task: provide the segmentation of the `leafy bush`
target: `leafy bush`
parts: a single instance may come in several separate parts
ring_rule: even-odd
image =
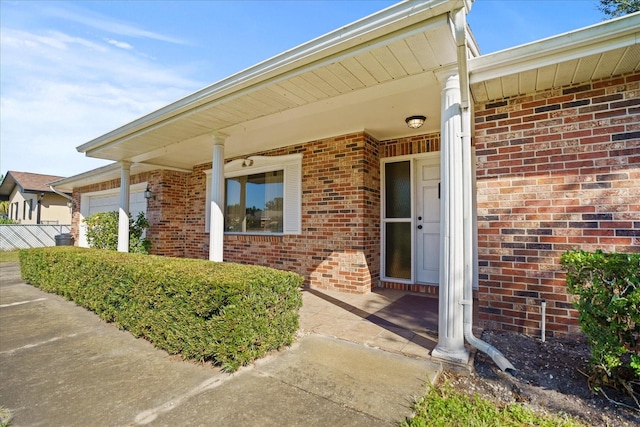
[[[578,296],[575,306],[578,310],[581,329],[586,335],[591,347],[591,366],[593,370],[592,380],[599,384],[620,385],[634,396],[633,383],[637,384],[640,379],[640,353],[638,349],[640,334],[640,254],[605,253],[599,250],[594,253],[583,251],[570,251],[561,256],[561,264],[567,271],[567,286],[570,293]]]
[[[87,225],[87,240],[90,247],[100,249],[117,250],[118,240],[119,213],[115,211],[96,213],[83,220]],[[134,221],[133,217],[129,217],[129,252],[148,254],[150,249],[150,240],[143,237],[145,230],[150,226],[143,212],[140,212]]]
[[[291,344],[298,327],[298,311],[302,303],[300,288],[303,278],[297,274],[264,267],[123,253],[65,246],[22,250],[19,255],[23,280],[46,291],[59,294],[97,313],[101,318],[150,341],[157,347],[186,358],[213,362],[231,371],[249,363],[270,351]]]
[[[10,218],[5,216],[0,216],[0,224],[17,224],[17,222],[16,222]]]

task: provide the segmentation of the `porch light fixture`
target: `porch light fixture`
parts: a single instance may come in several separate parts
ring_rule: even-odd
[[[249,167],[253,166],[254,160],[252,159],[248,159],[248,158],[244,160],[242,164],[242,167]]]
[[[426,119],[426,116],[420,115],[414,115],[416,116],[411,116],[406,118],[405,121],[408,127],[412,129],[416,129],[421,127],[424,123]]]
[[[72,199],[68,199],[66,203],[66,204],[69,209],[73,209],[73,208],[75,204],[73,200]]]
[[[147,185],[146,189],[144,192],[144,197],[146,200],[153,199],[151,198],[155,199],[155,195],[150,191],[149,185]]]

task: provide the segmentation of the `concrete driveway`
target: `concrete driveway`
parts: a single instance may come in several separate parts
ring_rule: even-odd
[[[10,410],[13,417],[11,426],[232,426],[243,425],[266,426],[376,426],[393,425],[411,414],[410,406],[414,398],[424,393],[426,383],[434,379],[441,370],[441,365],[425,359],[413,358],[317,334],[302,334],[295,344],[233,374],[227,374],[210,365],[187,362],[156,349],[149,343],[100,320],[96,315],[57,296],[43,292],[20,281],[18,264],[0,264],[0,406]]]

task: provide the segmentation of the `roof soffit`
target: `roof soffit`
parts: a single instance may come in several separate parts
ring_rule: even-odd
[[[601,23],[585,28],[532,43],[475,58],[469,60],[471,90],[476,102],[482,102],[551,88],[640,70],[640,12],[634,14]]]
[[[382,83],[386,80],[380,73],[391,71],[391,78],[403,78],[393,74],[393,63],[389,69],[376,70],[375,60],[367,62],[367,56],[377,51],[377,55],[384,55],[384,50],[394,45],[398,51],[403,48],[414,57],[414,64],[403,63],[395,66],[407,75],[440,65],[445,58],[433,58],[434,63],[427,65],[420,63],[425,53],[410,44],[433,29],[447,25],[447,11],[455,7],[463,7],[467,1],[435,1],[402,3],[298,47],[246,70],[101,137],[80,146],[78,150],[90,156],[118,160],[142,154],[136,147],[123,148],[129,140],[141,141],[144,149],[156,150],[182,140],[213,132],[248,121],[358,89],[353,82],[365,87]],[[364,67],[371,78],[350,76],[348,66]],[[428,50],[438,53],[439,43],[434,43]],[[392,63],[395,53],[386,52]],[[151,132],[154,136],[148,140],[144,137]],[[183,126],[170,127],[179,121]],[[314,89],[329,95],[317,94]],[[152,143],[152,147],[146,147],[144,143]],[[122,147],[114,151],[116,145]]]

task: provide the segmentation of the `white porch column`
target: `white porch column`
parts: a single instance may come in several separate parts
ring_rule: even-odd
[[[435,357],[466,364],[470,354],[464,345],[463,308],[461,304],[463,297],[464,269],[464,239],[463,152],[461,130],[461,98],[459,76],[455,74],[446,78],[442,94],[441,155],[441,207],[440,252],[439,311],[438,344],[431,354]]]
[[[213,156],[212,161],[211,184],[210,234],[209,260],[219,262],[223,261],[224,213],[224,185],[225,181],[224,174],[224,148],[225,138],[220,135],[213,135]]]
[[[121,165],[120,196],[119,205],[118,243],[117,248],[119,252],[129,252],[129,210],[130,188],[130,162],[122,160]]]

